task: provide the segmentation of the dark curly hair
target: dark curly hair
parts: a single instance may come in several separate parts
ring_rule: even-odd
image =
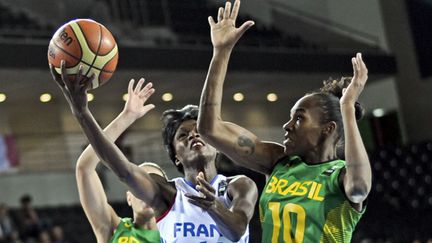
[[[323,113],[321,122],[325,123],[333,121],[337,124],[337,138],[336,145],[338,148],[338,157],[343,157],[344,134],[342,116],[340,106],[340,99],[342,96],[343,89],[347,87],[350,83],[353,77],[342,77],[339,81],[331,78],[323,82],[323,87],[318,91],[313,92],[306,95],[312,95],[318,97]],[[364,110],[360,103],[356,101],[354,106],[355,108],[355,114],[356,120],[360,120],[364,114]]]
[[[163,123],[163,127],[162,131],[163,141],[165,147],[172,162],[175,164],[176,159],[175,158],[176,153],[173,144],[174,137],[178,128],[184,121],[191,120],[197,120],[198,114],[198,106],[194,105],[188,105],[178,110],[170,109],[163,112],[161,119]],[[184,169],[181,164],[176,167],[179,172],[184,173]]]

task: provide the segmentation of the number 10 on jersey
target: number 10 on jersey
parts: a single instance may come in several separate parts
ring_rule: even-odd
[[[302,243],[304,236],[306,215],[304,208],[296,204],[288,203],[283,207],[282,211],[282,215],[283,221],[281,222],[280,214],[281,210],[281,202],[269,202],[268,205],[272,215],[273,224],[272,243],[278,243],[279,235],[282,227],[283,233],[283,241],[286,243]],[[295,227],[294,239],[291,234],[292,226],[292,220],[289,213],[295,213],[297,216],[296,229]]]

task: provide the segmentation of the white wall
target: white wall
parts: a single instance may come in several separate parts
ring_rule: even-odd
[[[397,89],[396,82],[395,78],[390,77],[379,80],[375,80],[374,82],[369,81],[366,85],[359,99],[362,104],[366,109],[366,112],[372,112],[373,109],[381,108],[388,111],[395,111],[399,110],[398,95]]]

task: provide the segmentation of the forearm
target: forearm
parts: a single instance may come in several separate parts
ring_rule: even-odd
[[[239,212],[236,213],[231,211],[227,208],[220,202],[216,200],[215,205],[212,209],[208,211],[209,215],[212,217],[221,233],[223,235],[230,240],[235,242],[239,240],[247,229],[248,221],[247,216]]]
[[[101,161],[113,171],[120,179],[124,179],[128,177],[129,173],[129,164],[128,160],[119,149],[101,129],[87,108],[81,112],[75,115],[79,123],[87,137],[92,147]],[[117,132],[113,132],[112,136],[118,133]],[[126,121],[125,125],[128,123]]]
[[[123,111],[104,129],[104,133],[110,141],[114,141],[118,139],[118,137],[136,120],[131,115]],[[77,169],[95,169],[98,163],[99,163],[99,159],[97,155],[91,145],[90,143],[79,157],[77,164]]]
[[[221,50],[215,49],[213,55],[209,68],[208,72],[201,96],[199,117],[198,118],[198,128],[201,133],[207,133],[213,131],[215,122],[221,121],[221,107],[223,91],[223,86],[228,66],[230,56],[232,49],[226,48]]]
[[[345,145],[346,173],[344,181],[344,185],[346,193],[350,200],[356,203],[365,199],[371,188],[372,174],[369,159],[364,145],[356,122],[354,105],[342,105],[341,108],[344,127]]]

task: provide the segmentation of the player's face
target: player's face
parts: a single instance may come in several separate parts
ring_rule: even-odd
[[[318,99],[310,94],[297,101],[291,110],[290,120],[284,124],[285,136],[284,144],[285,146],[285,153],[289,155],[297,155],[301,156],[306,154],[306,153],[317,149],[322,144],[325,137],[322,132],[324,127],[321,123],[322,109],[320,108]]]
[[[132,193],[128,192],[128,199],[130,206],[131,206],[134,213],[135,214],[140,217],[141,217],[146,221],[150,220],[151,218],[155,216],[154,210],[143,201],[135,197]]]
[[[182,123],[177,130],[174,139],[173,143],[175,150],[176,154],[176,158],[178,162],[182,164],[185,169],[189,167],[196,167],[198,162],[198,165],[208,162],[214,161],[216,154],[216,149],[210,145],[205,143],[197,131],[197,122],[194,120],[187,120]]]

